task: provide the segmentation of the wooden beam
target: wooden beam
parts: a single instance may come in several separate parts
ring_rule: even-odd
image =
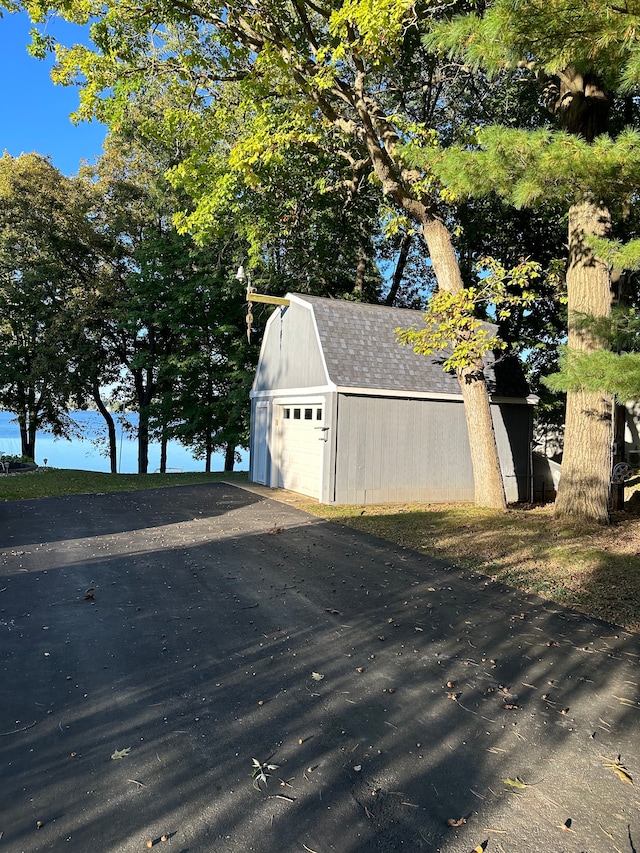
[[[285,298],[249,292],[247,295],[247,302],[257,302],[288,306],[290,305],[290,300]]]

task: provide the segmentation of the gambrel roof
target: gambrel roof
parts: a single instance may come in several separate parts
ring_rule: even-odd
[[[282,379],[280,387],[300,386],[304,384],[327,385],[343,390],[431,395],[460,396],[460,389],[456,377],[442,369],[442,356],[417,355],[410,347],[399,345],[396,339],[396,328],[423,327],[421,311],[360,303],[299,294],[288,294],[289,306],[275,311],[267,325],[260,361],[269,356],[268,336],[275,331],[269,327],[279,323],[280,346],[278,355],[285,363],[278,373]],[[485,373],[492,396],[525,398],[530,393],[521,367],[515,355],[501,358],[497,363],[490,353],[485,359]],[[296,361],[311,357],[302,347],[292,326],[296,324],[296,316],[304,334],[310,352],[317,346],[323,366],[324,382],[316,369],[308,383],[293,379],[287,381],[285,376],[299,373],[300,366]],[[254,392],[275,384],[261,381],[259,363]],[[282,335],[288,333],[289,341],[283,342]],[[310,312],[311,318],[304,317],[305,312]]]

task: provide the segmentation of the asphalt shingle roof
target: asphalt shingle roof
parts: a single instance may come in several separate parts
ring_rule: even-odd
[[[370,389],[459,395],[460,389],[456,377],[441,368],[442,356],[435,355],[429,356],[418,355],[409,347],[399,345],[396,340],[396,328],[422,327],[422,315],[420,311],[344,301],[300,294],[294,294],[297,298],[310,304],[314,314],[330,380],[339,386]],[[526,397],[529,392],[520,364],[514,356],[503,358],[496,364],[490,353],[485,359],[485,370],[490,392],[497,396]]]

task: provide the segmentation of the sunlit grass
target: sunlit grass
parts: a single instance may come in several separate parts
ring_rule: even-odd
[[[112,474],[77,470],[41,468],[32,472],[0,475],[0,501],[41,498],[77,494],[121,492],[170,486],[189,485],[228,480],[247,481],[247,472],[187,473],[155,474],[140,475],[136,474]]]

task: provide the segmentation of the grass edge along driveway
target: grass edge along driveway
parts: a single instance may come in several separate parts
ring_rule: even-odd
[[[309,513],[374,535],[393,543],[485,575],[508,585],[640,633],[640,517],[621,513],[609,527],[554,522],[552,507],[512,508],[505,513],[475,507],[468,504],[394,504],[363,506],[320,505],[301,498],[295,505]],[[202,484],[224,480],[242,487],[248,481],[246,472],[121,475],[94,472],[41,468],[34,472],[0,476],[0,501]],[[276,498],[283,496],[278,490],[264,489],[265,495]]]

